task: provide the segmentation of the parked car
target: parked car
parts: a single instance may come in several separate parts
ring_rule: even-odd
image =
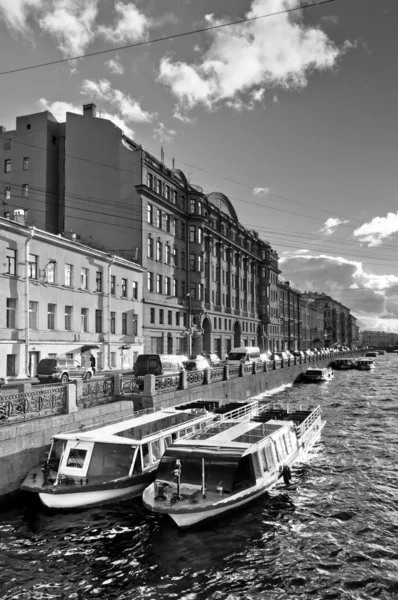
[[[304,354],[308,357],[313,357],[314,355],[314,353],[309,349],[305,350],[304,349]]]
[[[278,360],[279,357],[279,360],[284,360],[284,362],[288,362],[289,358],[286,352],[284,351],[280,351],[282,352],[276,352],[271,355],[271,360]]]
[[[195,357],[197,358],[191,358],[186,361],[185,366],[186,371],[196,371],[194,370],[202,371],[210,367],[210,365],[208,361],[205,357],[199,355]]]
[[[297,350],[293,352],[293,354],[295,357],[299,357],[304,358],[304,352],[300,350]]]
[[[270,354],[267,353],[269,352],[265,352],[260,354],[260,361],[263,362],[271,362]]]
[[[218,354],[210,353],[203,353],[202,356],[208,360],[209,364],[212,366],[216,366],[220,365],[221,361],[221,359],[216,355]]]
[[[93,375],[93,368],[81,365],[78,360],[55,357],[57,358],[46,358],[39,361],[36,373],[36,377],[39,379],[40,383],[59,382],[64,383],[64,384],[73,379],[82,378],[86,380],[91,378]]]
[[[229,365],[235,365],[243,363],[254,362],[260,362],[260,351],[258,347],[239,347],[237,348],[233,348],[229,353],[227,361]]]
[[[148,374],[159,375],[174,375],[179,373],[183,370],[184,366],[182,359],[186,357],[172,355],[154,354],[140,354],[137,358],[133,370],[137,380]]]

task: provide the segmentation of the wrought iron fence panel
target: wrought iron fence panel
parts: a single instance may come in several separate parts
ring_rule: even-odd
[[[203,385],[205,376],[205,371],[201,371],[197,370],[199,371],[191,371],[187,373],[187,381],[188,387],[192,387],[196,386]]]
[[[155,376],[155,391],[160,392],[174,391],[180,389],[181,385],[180,379],[180,375],[169,376],[165,376],[159,375],[161,376]]]
[[[113,375],[108,377],[95,377],[89,380],[83,381],[82,400],[93,398],[99,398],[111,396],[114,394],[114,379]]]
[[[22,420],[52,414],[58,414],[64,412],[66,395],[66,386],[59,384],[48,386],[35,386],[32,391],[4,396],[0,396],[0,425],[15,420]]]
[[[122,395],[125,394],[133,394],[142,393],[143,381],[141,387],[134,374],[128,375],[122,375],[121,382],[121,391]]]
[[[243,373],[244,375],[253,374],[253,364],[251,363],[249,364],[244,364],[243,367]]]
[[[228,375],[230,379],[239,377],[240,370],[240,366],[238,365],[231,365],[233,366],[228,366]]]
[[[224,379],[224,367],[215,367],[211,369],[210,376],[210,382],[223,381]]]

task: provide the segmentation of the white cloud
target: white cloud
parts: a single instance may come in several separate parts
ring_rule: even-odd
[[[181,112],[179,106],[175,105],[173,113],[173,117],[185,124],[189,124],[194,123],[195,119]]]
[[[309,250],[307,249],[300,249],[295,252],[296,255],[305,254],[309,252]]]
[[[359,238],[360,242],[369,244],[367,246],[377,246],[382,244],[383,240],[390,238],[393,235],[398,232],[398,210],[397,213],[388,213],[386,217],[375,217],[369,222],[364,224],[353,232],[354,236]]]
[[[55,38],[62,53],[66,56],[75,56],[84,53],[85,49],[94,39],[96,34],[95,23],[98,12],[98,8],[99,0],[52,0],[50,4],[49,10],[46,10],[39,20],[40,27]]]
[[[270,188],[256,187],[253,190],[253,195],[260,196],[265,196],[269,194],[270,190]]]
[[[335,231],[338,226],[350,222],[347,220],[342,222],[339,218],[335,218],[331,217],[326,220],[324,225],[320,230],[321,233],[325,233],[327,235],[332,235]]]
[[[41,109],[50,111],[56,119],[62,122],[65,121],[67,112],[82,114],[82,108],[71,103],[60,101],[50,102],[44,98],[40,98],[39,103]],[[107,111],[101,111],[101,118],[109,120],[122,130],[127,137],[134,138],[134,132],[120,116],[116,114],[105,112]]]
[[[109,80],[103,79],[97,82],[85,79],[82,84],[81,93],[88,96],[93,96],[112,105],[126,120],[134,122],[149,122],[153,119],[155,115],[141,108],[140,104],[129,95],[119,90],[114,88]]]
[[[8,28],[25,34],[29,26],[27,20],[32,8],[39,8],[43,0],[0,0],[0,16],[5,22]]]
[[[106,65],[113,74],[118,74],[120,75],[124,73],[124,68],[120,61],[120,58],[117,54],[114,59],[111,59],[105,62]]]
[[[333,68],[338,59],[349,46],[337,47],[319,27],[306,26],[298,13],[286,13],[271,17],[211,31],[211,45],[202,57],[202,61],[191,65],[181,61],[173,61],[169,55],[161,59],[158,79],[168,86],[184,108],[189,109],[200,103],[208,108],[215,108],[221,103],[227,102],[237,110],[241,110],[243,105],[236,101],[243,94],[250,93],[255,89],[264,89],[278,86],[287,89],[301,89],[307,85],[309,74],[315,70],[321,71]],[[251,18],[297,6],[296,0],[254,0],[246,17]],[[205,19],[210,24],[222,24],[229,20],[215,20],[213,15],[207,15]]]
[[[115,23],[111,26],[99,26],[98,31],[105,39],[113,43],[122,43],[137,40],[141,40],[146,38],[151,21],[132,3],[125,4],[122,2],[116,2],[115,9],[117,16]]]
[[[161,122],[160,121],[157,127],[154,131],[154,139],[156,139],[160,142],[162,143],[166,142],[171,143],[174,139],[175,136],[177,132],[175,130],[171,129],[167,129],[163,123]]]

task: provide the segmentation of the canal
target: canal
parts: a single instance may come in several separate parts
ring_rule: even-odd
[[[318,384],[301,384],[286,388],[271,398],[276,402],[320,404],[327,422],[321,440],[305,462],[294,467],[292,485],[288,487],[281,483],[267,495],[242,510],[190,531],[179,531],[169,518],[146,513],[138,500],[67,514],[52,513],[24,496],[0,514],[0,600],[51,599],[136,599],[227,600],[372,599],[391,600],[398,597],[398,395],[398,356],[388,354],[379,358],[374,372],[336,371],[334,381]]]

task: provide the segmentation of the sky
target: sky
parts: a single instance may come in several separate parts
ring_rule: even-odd
[[[282,276],[303,291],[323,291],[350,308],[362,329],[398,332],[398,171],[396,167],[398,143],[397,110],[398,2],[394,0],[337,0],[299,11],[297,0],[25,0],[0,0],[0,125],[13,130],[16,116],[48,110],[62,122],[66,111],[81,112],[83,103],[95,102],[102,117],[110,119],[128,135],[158,157],[163,145],[166,164],[182,169],[192,183],[202,186],[205,192],[220,191],[229,196],[242,225],[255,230],[279,253]],[[106,54],[10,73],[4,72],[110,49]],[[150,43],[145,42],[206,28],[212,29]],[[140,43],[135,47],[119,47]]]

